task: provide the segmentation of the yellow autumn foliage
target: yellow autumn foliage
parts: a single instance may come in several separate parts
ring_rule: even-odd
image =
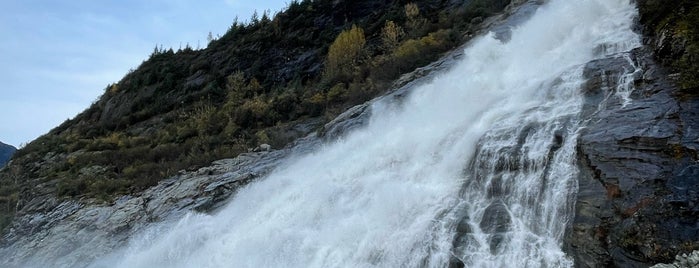
[[[356,65],[361,57],[366,41],[364,31],[355,25],[352,25],[351,29],[341,32],[329,48],[327,59],[326,72],[332,77],[340,73],[346,72],[351,69],[351,67]]]

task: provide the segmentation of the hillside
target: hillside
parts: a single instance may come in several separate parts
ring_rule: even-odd
[[[17,149],[13,147],[13,146],[5,144],[1,142],[0,143],[0,168],[4,167],[5,165],[10,159]]]
[[[87,109],[19,150],[12,164],[0,174],[0,227],[7,226],[13,214],[36,196],[53,195],[62,198],[94,198],[108,202],[115,196],[141,191],[182,170],[192,170],[218,159],[236,156],[265,144],[280,148],[293,140],[319,128],[327,120],[347,108],[370,99],[388,89],[393,81],[402,74],[433,61],[443,53],[464,42],[484,17],[504,8],[510,1],[443,1],[435,0],[413,1],[307,1],[293,1],[282,13],[254,15],[247,25],[234,21],[227,33],[212,40],[206,49],[194,50],[188,47],[177,51],[156,47],[148,59],[118,82],[105,88],[105,93]]]

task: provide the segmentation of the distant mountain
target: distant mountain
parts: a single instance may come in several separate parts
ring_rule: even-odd
[[[10,145],[5,144],[1,142],[0,143],[0,167],[4,167],[5,165],[10,159],[15,152],[16,148]]]

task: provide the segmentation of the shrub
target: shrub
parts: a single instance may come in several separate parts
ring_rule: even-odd
[[[98,179],[88,186],[87,190],[94,195],[98,196],[104,200],[108,200],[109,197],[119,193],[127,192],[129,184],[127,180],[121,180],[102,178],[103,179]]]
[[[404,33],[403,29],[392,21],[386,21],[385,25],[382,29],[381,34],[382,45],[385,52],[391,53],[400,43],[405,33]]]
[[[292,91],[290,90],[275,96],[272,100],[271,108],[273,112],[279,115],[279,120],[285,121],[297,119],[301,115],[300,108],[300,101],[297,95]]]
[[[409,3],[404,6],[405,14],[407,20],[406,25],[409,31],[408,36],[412,37],[422,36],[424,28],[428,21],[420,15],[420,11],[418,5],[414,3]]]
[[[371,77],[377,80],[391,80],[396,78],[400,74],[411,71],[416,68],[424,65],[438,58],[441,53],[447,50],[455,45],[458,38],[448,30],[442,30],[431,33],[424,37],[417,39],[410,39],[403,42],[390,54],[383,57],[378,58],[371,70]]]
[[[346,93],[346,87],[344,83],[338,83],[329,90],[327,94],[327,101],[331,103],[340,102],[344,100]]]
[[[332,78],[350,73],[352,68],[357,65],[363,52],[366,41],[363,30],[355,25],[352,25],[351,29],[341,32],[332,44],[330,45],[327,58],[326,69],[327,75]]]
[[[272,120],[265,116],[269,114],[270,105],[260,97],[249,100],[245,101],[243,105],[236,110],[235,115],[235,124],[245,127],[253,127],[263,123],[261,120],[268,119],[264,121]]]
[[[88,183],[86,180],[78,179],[70,179],[64,178],[58,182],[57,193],[60,196],[69,196],[73,197],[81,195],[86,191],[88,187]]]

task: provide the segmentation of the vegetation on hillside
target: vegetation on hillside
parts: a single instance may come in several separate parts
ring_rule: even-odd
[[[5,227],[33,196],[51,194],[63,198],[95,198],[108,201],[115,196],[140,191],[182,170],[197,168],[217,159],[232,157],[266,142],[279,149],[294,139],[293,126],[305,122],[321,122],[352,106],[366,101],[387,90],[396,78],[436,59],[443,53],[462,43],[465,35],[474,29],[472,22],[502,10],[510,0],[476,0],[455,4],[451,1],[431,0],[397,1],[367,1],[304,0],[291,2],[285,11],[272,15],[267,12],[253,16],[246,25],[235,21],[227,32],[219,38],[211,38],[207,48],[198,51],[188,47],[176,50],[156,47],[148,59],[117,83],[107,86],[103,95],[88,109],[20,149],[11,165],[0,171],[0,229]]]
[[[651,36],[653,41],[661,45],[656,47],[656,55],[662,63],[667,65],[680,75],[679,80],[680,87],[686,91],[696,93],[699,86],[699,2],[694,0],[679,0],[675,1],[657,0],[638,0],[641,22],[645,28],[645,32]]]

